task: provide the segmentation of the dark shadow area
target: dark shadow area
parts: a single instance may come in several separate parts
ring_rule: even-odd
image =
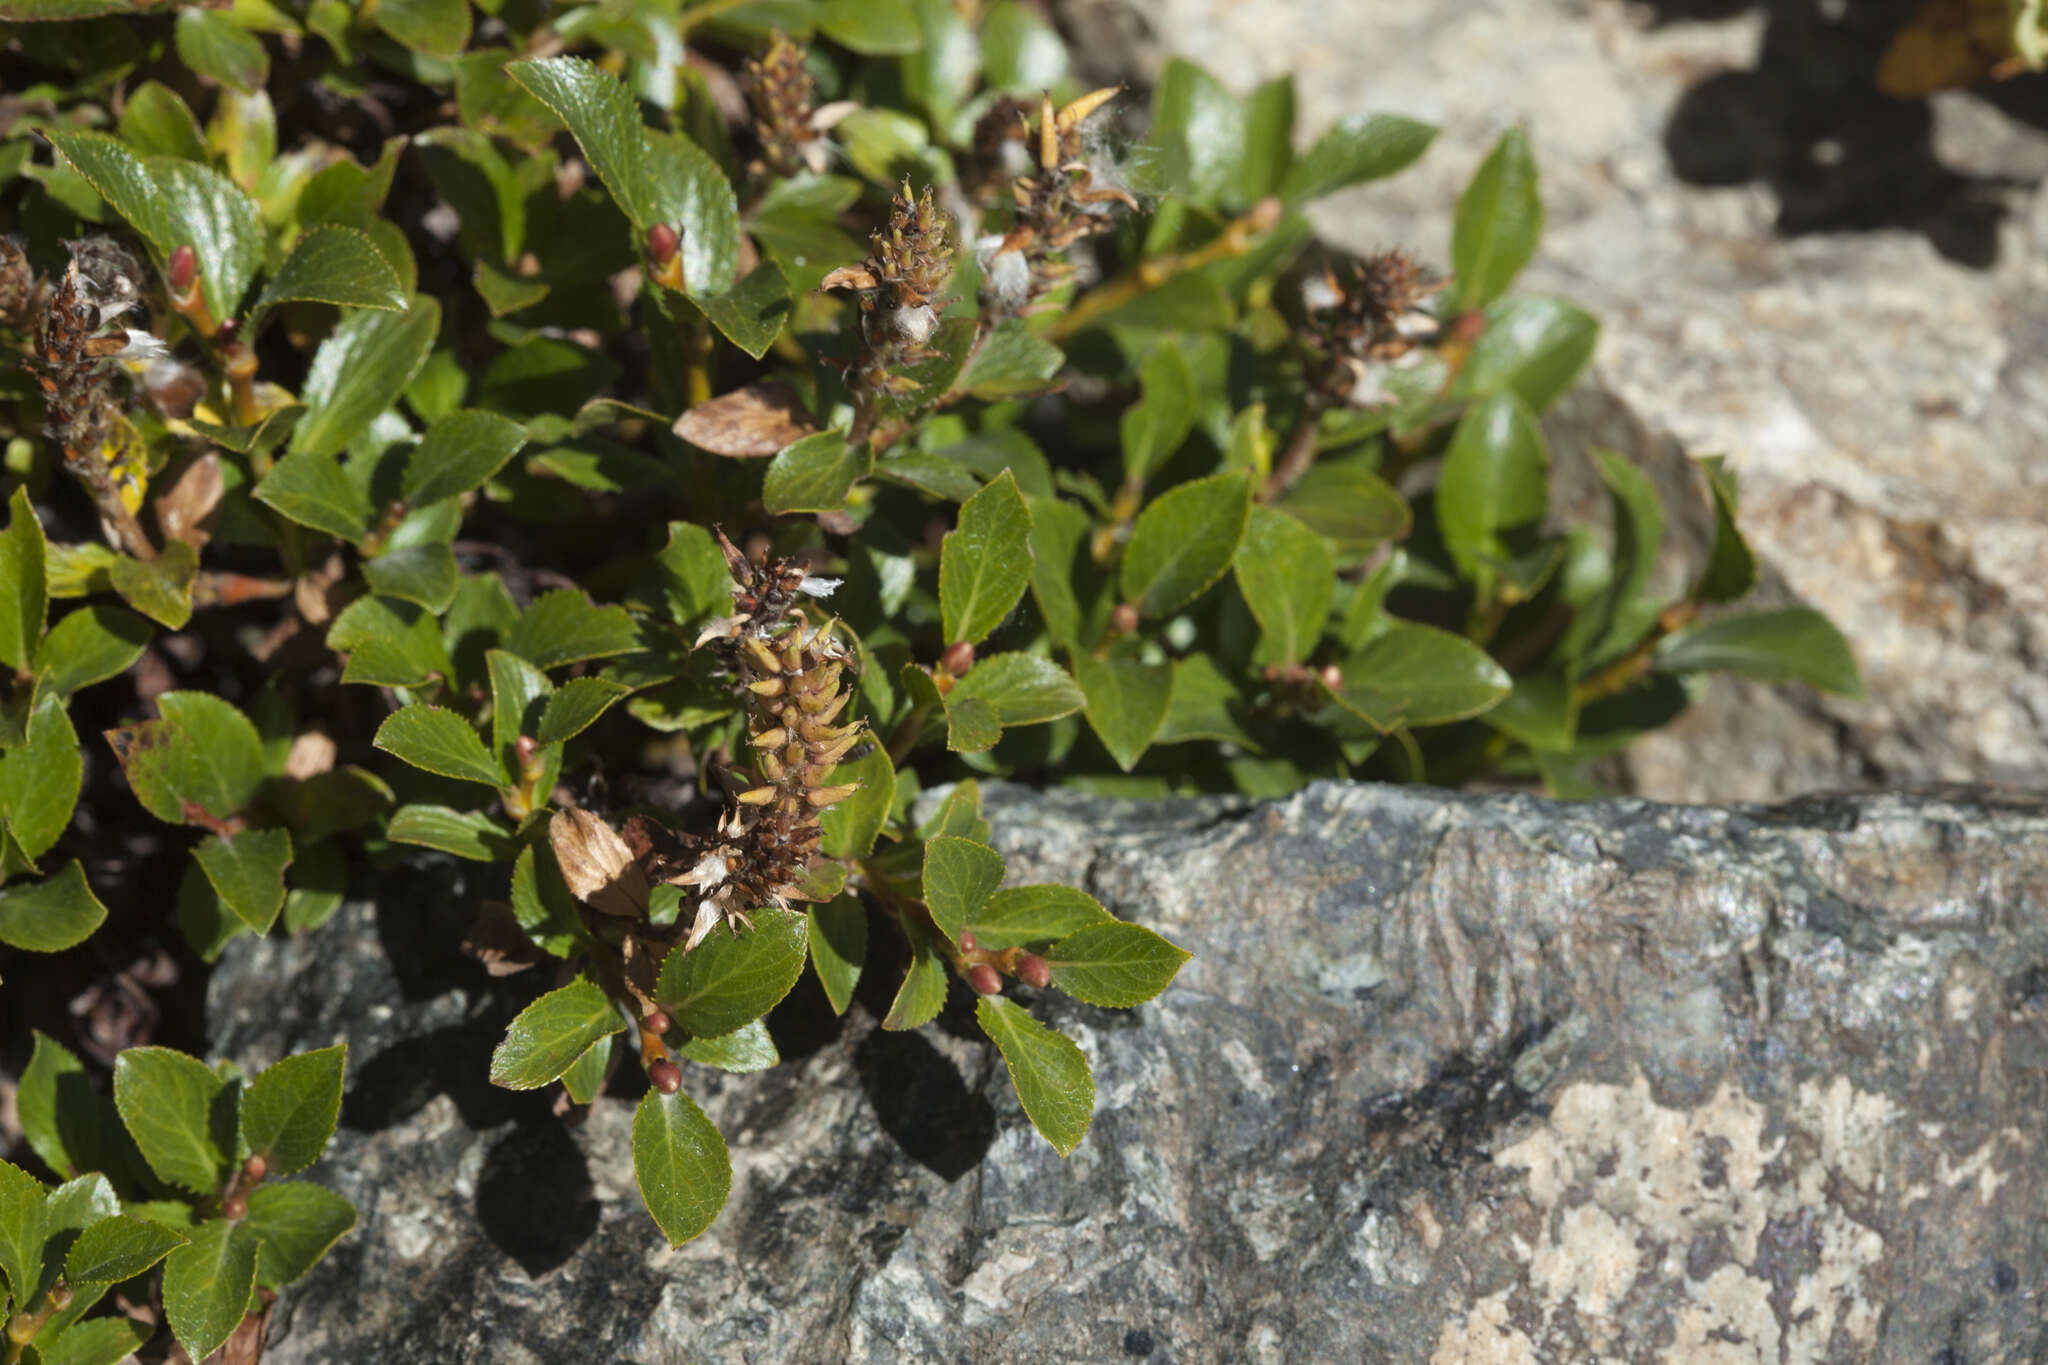
[[[409,858],[378,877],[370,890],[379,942],[407,1001],[431,1000],[458,986],[498,996],[509,1005],[506,1020],[533,991],[518,977],[494,979],[461,947],[475,918],[477,905],[487,894],[472,871],[475,865],[444,857]],[[502,898],[503,882],[494,891]]]
[[[1933,112],[1928,99],[1889,97],[1878,88],[1878,67],[1893,38],[1920,10],[1925,0],[1762,0],[1766,27],[1756,68],[1711,75],[1688,90],[1670,114],[1663,139],[1676,176],[1692,185],[1725,186],[1762,181],[1779,200],[1777,231],[1784,236],[1903,227],[1923,232],[1945,258],[1979,269],[1995,264],[2008,179],[1969,173],[1943,165],[1933,146]],[[2048,79],[2032,75],[1981,84],[1970,92],[2018,119],[2048,129]],[[1751,0],[1647,0],[1660,22],[1727,19],[1758,6]]]
[[[844,1033],[844,1019],[833,1012],[830,1002],[813,971],[806,969],[793,989],[767,1016],[767,1027],[784,1064],[811,1056],[839,1038]]]
[[[380,1132],[417,1115],[436,1094],[451,1097],[466,1128],[482,1131],[511,1121],[553,1119],[542,1092],[514,1092],[489,1083],[491,1053],[502,1036],[502,1028],[481,1023],[437,1030],[395,1042],[354,1068],[342,1108],[340,1125],[357,1131]]]
[[[600,1213],[588,1167],[580,1151],[560,1122],[551,1121],[514,1127],[495,1142],[487,1154],[477,1183],[476,1206],[479,1222],[493,1243],[532,1276],[543,1274],[568,1260],[596,1230]]]
[[[887,1032],[877,1028],[855,1048],[855,1067],[880,1125],[909,1157],[949,1182],[967,1173],[983,1159],[997,1134],[993,1108],[983,1096],[970,1090],[956,1065],[917,1033]]]

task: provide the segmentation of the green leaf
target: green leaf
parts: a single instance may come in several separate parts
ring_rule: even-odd
[[[719,548],[707,528],[687,522],[670,522],[669,541],[656,559],[663,593],[675,624],[689,631],[714,615],[724,615],[732,610],[730,571]]]
[[[515,918],[532,941],[551,955],[565,958],[574,953],[587,937],[577,906],[562,877],[550,847],[528,845],[519,852],[512,879],[511,898]]]
[[[395,712],[381,724],[373,742],[376,747],[426,771],[461,780],[481,783],[496,788],[504,784],[504,775],[485,748],[475,729],[458,714],[438,707],[415,703]]]
[[[427,847],[473,861],[490,862],[510,858],[518,846],[512,834],[484,811],[457,811],[441,805],[409,804],[394,812],[385,832],[391,841]]]
[[[1067,48],[1055,29],[1033,9],[1017,0],[1000,0],[986,12],[980,31],[985,80],[990,88],[1012,94],[1030,95],[1056,87],[1069,72]]]
[[[1331,693],[1335,702],[1385,734],[1399,728],[1417,728],[1475,716],[1494,706],[1511,691],[1512,683],[1505,671],[1485,652],[1463,638],[1435,628],[1397,620],[1341,666],[1342,684]]]
[[[910,945],[911,963],[882,1023],[882,1029],[890,1031],[904,1031],[921,1027],[937,1016],[944,1004],[951,976],[937,939],[923,921],[913,916],[898,921]]]
[[[762,358],[792,314],[793,304],[788,277],[777,263],[771,260],[760,263],[744,280],[722,295],[696,297],[697,306],[722,335],[752,358]]]
[[[664,961],[654,996],[674,1021],[694,1036],[711,1037],[728,1033],[764,1015],[787,994],[801,974],[807,955],[807,919],[802,913],[764,907],[750,912],[753,926],[734,935],[718,929],[691,951],[672,950]]]
[[[1078,654],[1074,660],[1075,675],[1087,699],[1086,721],[1124,772],[1131,771],[1158,733],[1168,713],[1174,672],[1171,662],[1148,663],[1126,658],[1100,659]]]
[[[1070,1039],[1033,1019],[1022,1007],[1002,997],[983,996],[977,1002],[977,1019],[984,1031],[998,1046],[1024,1109],[1031,1122],[1063,1158],[1080,1144],[1091,1122],[1095,1091],[1089,1066],[1079,1047]]]
[[[291,451],[331,457],[339,454],[366,431],[374,419],[399,399],[429,356],[440,325],[440,305],[432,298],[416,297],[405,312],[361,311],[347,315],[316,351],[300,396],[308,410],[292,432]]]
[[[447,59],[457,57],[468,44],[472,22],[468,0],[381,0],[373,11],[375,24],[401,46],[425,56]]]
[[[1246,603],[1271,644],[1277,663],[1299,663],[1313,651],[1327,620],[1333,596],[1337,565],[1325,539],[1294,518],[1269,507],[1253,506],[1242,543],[1233,562],[1233,573]]]
[[[1524,130],[1517,127],[1502,136],[1459,198],[1452,237],[1452,289],[1458,311],[1482,308],[1502,293],[1533,255],[1544,224],[1536,164]]]
[[[969,366],[960,384],[973,396],[987,401],[1042,391],[1065,364],[1065,356],[1057,346],[1032,331],[1022,318],[1007,318],[997,325]]]
[[[83,762],[63,698],[51,689],[37,694],[25,728],[25,742],[0,753],[0,823],[8,829],[26,857],[36,859],[53,846],[69,824],[81,790]]]
[[[246,808],[264,781],[262,744],[253,723],[238,708],[210,693],[184,691],[163,694],[158,700],[160,719],[107,734],[139,800],[154,816],[171,823],[226,820]]]
[[[917,52],[923,46],[923,34],[916,12],[907,0],[824,0],[817,13],[817,27],[835,41],[855,52],[868,56],[901,55]]]
[[[112,587],[130,604],[147,616],[174,630],[182,628],[191,617],[193,585],[197,568],[197,552],[188,542],[173,540],[153,559],[145,561],[124,555],[116,559],[108,569]]]
[[[1386,114],[1354,115],[1348,115],[1323,133],[1289,168],[1279,189],[1280,196],[1291,204],[1299,204],[1351,186],[1392,175],[1418,160],[1436,136],[1436,127]]]
[[[973,697],[993,706],[1004,728],[1049,722],[1083,709],[1088,698],[1073,678],[1049,658],[1009,651],[977,662],[947,696],[951,706]]]
[[[263,87],[268,75],[268,57],[258,37],[237,23],[225,12],[190,9],[179,12],[173,36],[179,60],[196,74],[251,94]]]
[[[63,1177],[95,1166],[90,1159],[101,1153],[101,1119],[112,1117],[104,1100],[91,1089],[84,1066],[75,1055],[39,1030],[32,1030],[33,1048],[29,1064],[21,1074],[17,1096],[17,1115],[29,1146],[48,1167]]]
[[[1541,521],[1548,507],[1548,452],[1534,414],[1511,392],[1491,395],[1472,404],[1458,423],[1445,457],[1434,505],[1441,536],[1464,576],[1478,578],[1481,564],[1506,558],[1509,552],[1502,535],[1533,527]]]
[[[1711,550],[1692,591],[1691,600],[1705,604],[1727,603],[1743,597],[1755,586],[1758,575],[1756,561],[1736,522],[1737,488],[1735,472],[1727,468],[1724,457],[1714,456],[1699,460],[1708,483],[1715,513],[1715,530]]]
[[[843,1015],[849,1006],[865,963],[868,935],[868,911],[853,894],[843,894],[828,902],[810,907],[808,944],[812,968],[835,1013]]]
[[[537,1089],[555,1080],[599,1039],[624,1030],[625,1023],[600,986],[584,975],[573,982],[546,994],[529,1004],[514,1020],[492,1057],[490,1076],[492,1083],[513,1090]]]
[[[187,1240],[181,1233],[160,1224],[121,1215],[97,1220],[84,1229],[70,1247],[64,1263],[64,1277],[74,1285],[118,1283],[142,1274]]]
[[[225,1084],[219,1075],[197,1059],[166,1047],[125,1048],[116,1058],[114,1069],[114,1101],[123,1123],[151,1170],[161,1179],[197,1194],[209,1195],[217,1192],[229,1161],[218,1141],[214,1110]]]
[[[649,1212],[672,1246],[680,1246],[702,1233],[714,1221],[730,1193],[731,1171],[726,1146],[716,1127],[687,1095],[650,1090],[641,1100],[635,1112],[632,1142],[636,1180]]]
[[[41,688],[65,698],[83,688],[125,672],[140,656],[155,632],[148,622],[129,610],[106,603],[90,603],[66,614],[49,630],[35,656],[34,671],[41,675]]]
[[[1167,986],[1190,955],[1151,930],[1138,925],[1118,922],[1088,926],[1056,942],[1044,955],[1052,970],[1052,986],[1087,1003],[1116,1008],[1131,1007],[1156,997]]]
[[[1820,690],[1859,700],[1866,696],[1852,652],[1846,640],[1824,614],[1809,608],[1797,607],[1723,616],[1672,634],[1658,648],[1655,666],[1668,673],[1725,672],[1766,681],[1800,681]]]
[[[1244,105],[1208,72],[1183,58],[1169,59],[1153,91],[1152,132],[1164,158],[1166,174],[1192,201],[1205,207],[1215,207],[1235,186],[1242,173],[1245,151]]]
[[[642,217],[629,214],[642,240],[656,222],[674,226],[680,235],[683,273],[691,299],[701,301],[725,295],[734,288],[741,236],[734,188],[718,163],[694,141],[670,132],[644,130],[646,198]],[[772,281],[761,280],[756,289],[770,288]]]
[[[1513,692],[1483,717],[1489,726],[1542,752],[1569,752],[1576,740],[1579,706],[1576,690],[1561,668],[1529,674],[1515,680]]]
[[[1502,300],[1486,309],[1486,324],[1448,393],[1452,397],[1478,396],[1511,390],[1533,410],[1539,413],[1567,389],[1590,358],[1598,339],[1599,324],[1590,314],[1562,300],[1537,296]]]
[[[285,829],[263,829],[211,836],[196,849],[194,856],[223,903],[243,923],[259,935],[268,932],[285,900],[284,871],[293,859],[290,834]]]
[[[252,1153],[265,1156],[272,1178],[293,1175],[311,1165],[323,1152],[339,1117],[347,1045],[339,1045],[287,1057],[262,1071],[247,1087],[241,1100],[240,1127],[242,1140]]]
[[[1073,586],[1073,573],[1091,526],[1088,515],[1075,505],[1048,497],[1035,497],[1028,500],[1031,514],[1032,592],[1053,641],[1070,651],[1079,647],[1081,608]]]
[[[613,704],[632,690],[623,685],[599,678],[577,678],[569,681],[547,699],[535,739],[543,746],[564,742],[580,733],[596,720]]]
[[[40,1334],[44,1339],[28,1348],[22,1359],[30,1365],[119,1365],[146,1344],[152,1333],[130,1320],[116,1316],[102,1316],[76,1322],[59,1332],[47,1328]]]
[[[0,1267],[18,1305],[24,1305],[36,1296],[41,1276],[42,1253],[47,1227],[46,1203],[47,1193],[42,1183],[12,1164],[0,1160]]]
[[[499,472],[526,443],[525,427],[496,413],[479,410],[460,410],[435,421],[408,461],[403,478],[403,495],[409,506],[418,507],[477,488]]]
[[[729,1072],[745,1074],[769,1069],[780,1061],[780,1055],[764,1021],[757,1020],[730,1033],[710,1038],[694,1038],[684,1041],[677,1049],[682,1056],[693,1062]]]
[[[1313,465],[1274,507],[1346,550],[1367,548],[1407,536],[1411,524],[1411,510],[1397,491],[1375,474],[1350,462]]]
[[[198,121],[181,96],[159,81],[148,80],[130,92],[117,125],[120,137],[134,150],[144,155],[167,155],[195,161],[206,161],[209,154]]]
[[[546,676],[516,655],[503,650],[489,650],[486,655],[492,701],[490,725],[492,745],[501,768],[500,781],[518,782],[522,765],[516,753],[517,740],[530,730],[537,711],[553,690]]]
[[[869,446],[849,447],[842,431],[825,431],[800,439],[777,454],[765,471],[762,494],[763,506],[772,516],[800,512],[823,513],[842,509],[853,486],[868,474],[873,464]]]
[[[1244,533],[1250,510],[1250,480],[1241,473],[1224,473],[1180,484],[1150,502],[1138,517],[1125,550],[1121,573],[1121,589],[1124,600],[1137,604],[1144,615],[1153,619],[1170,614],[1195,599],[1228,570]]]
[[[1220,740],[1255,754],[1262,747],[1244,728],[1237,715],[1244,705],[1244,697],[1235,683],[1223,674],[1210,655],[1197,653],[1175,661],[1175,675],[1168,714],[1154,743],[1169,744],[1198,739]]]
[[[328,648],[348,655],[342,681],[397,687],[417,687],[437,676],[448,677],[453,671],[438,623],[432,614],[413,603],[375,596],[361,598],[347,606],[336,618],[327,635]]]
[[[361,543],[372,519],[372,510],[361,486],[347,475],[333,455],[293,452],[280,457],[251,495],[298,524],[333,534],[356,545]]]
[[[90,890],[80,863],[75,859],[58,872],[40,882],[15,884],[0,891],[0,941],[31,952],[60,952],[84,941],[105,920],[106,910]]]
[[[401,281],[367,233],[341,224],[319,224],[306,233],[264,287],[252,312],[260,315],[281,301],[310,301],[340,306],[403,311],[408,301]]]
[[[996,890],[969,919],[967,928],[974,933],[979,950],[996,951],[1059,940],[1090,926],[1119,923],[1090,895],[1068,886],[1044,884]]]
[[[586,594],[574,588],[560,588],[543,595],[533,602],[507,637],[505,647],[543,670],[588,659],[628,653],[640,647],[639,637],[630,615],[620,606],[595,606]]]
[[[979,643],[1008,615],[1025,592],[1031,578],[1030,513],[1012,475],[1007,470],[961,505],[957,527],[942,540],[939,587],[944,636],[947,642]]]
[[[648,207],[652,197],[646,161],[645,131],[632,95],[622,83],[582,58],[557,57],[516,61],[505,66],[510,76],[562,120],[612,197],[635,227],[643,231],[653,223]]]
[[[594,1102],[609,1069],[614,1048],[615,1035],[607,1035],[591,1045],[563,1074],[560,1079],[572,1101],[578,1104],[588,1104]]]
[[[1586,672],[1632,649],[1652,627],[1662,606],[1650,591],[1664,528],[1662,502],[1648,475],[1618,452],[1595,448],[1591,452],[1609,492],[1614,520],[1611,584],[1599,600],[1581,609],[1567,637],[1567,652],[1578,657]]]
[[[17,484],[10,500],[10,524],[0,536],[0,662],[15,670],[29,667],[43,637],[48,598],[45,537],[25,487]]]
[[[823,851],[830,857],[861,859],[869,856],[887,820],[893,801],[895,771],[884,746],[877,744],[863,757],[839,764],[830,781],[834,786],[857,782],[860,790],[820,814]]]
[[[945,705],[948,750],[959,753],[983,753],[994,748],[1001,740],[1002,724],[994,707],[979,698],[948,699]]]
[[[340,1194],[308,1181],[261,1185],[247,1197],[248,1210],[243,1226],[258,1244],[258,1279],[269,1287],[294,1283],[312,1268],[341,1237],[354,1228],[358,1214],[351,1203]]]
[[[957,940],[969,921],[1001,884],[1004,874],[1004,861],[993,848],[962,838],[939,835],[926,843],[922,880],[923,895],[934,922],[950,940]]]
[[[429,543],[399,548],[389,548],[362,564],[363,576],[373,592],[385,597],[419,605],[430,612],[443,611],[450,605],[458,586],[460,574],[452,549],[446,543]]]
[[[1127,480],[1140,485],[1180,448],[1191,431],[1200,406],[1194,377],[1182,345],[1170,340],[1157,345],[1138,370],[1143,393],[1139,402],[1126,409],[1119,420],[1123,462]]]
[[[193,1232],[189,1243],[172,1251],[165,1261],[162,1288],[164,1311],[175,1336],[194,1360],[202,1360],[223,1344],[243,1319],[254,1287],[258,1256],[257,1239],[234,1223],[219,1219],[201,1223]]]

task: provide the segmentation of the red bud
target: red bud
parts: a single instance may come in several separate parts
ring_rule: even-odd
[[[657,223],[647,231],[647,252],[649,260],[658,267],[674,258],[680,247],[680,238],[675,228],[665,223]]]
[[[538,746],[537,741],[531,736],[521,735],[516,739],[514,747],[516,757],[522,766],[530,764],[537,752]]]
[[[944,672],[956,676],[962,676],[972,667],[975,660],[974,645],[962,640],[948,647],[941,657],[939,666]]]
[[[267,1176],[268,1167],[266,1158],[259,1153],[248,1157],[243,1166],[244,1175],[250,1183],[259,1183]]]
[[[174,294],[183,295],[190,292],[198,276],[198,259],[194,248],[189,244],[176,247],[169,258],[167,274],[170,287]]]
[[[665,1095],[675,1094],[680,1088],[682,1083],[681,1069],[672,1061],[664,1058],[657,1060],[648,1066],[647,1073],[650,1084],[658,1091]]]
[[[1485,313],[1474,310],[1462,313],[1453,322],[1450,335],[1453,341],[1468,344],[1476,341],[1486,328],[1487,322]]]
[[[1047,987],[1050,983],[1051,977],[1050,966],[1047,960],[1034,954],[1025,954],[1017,963],[1018,976],[1026,985],[1040,989]]]
[[[659,1035],[666,1034],[672,1026],[672,1021],[662,1010],[655,1010],[648,1013],[642,1021],[644,1030]]]
[[[993,996],[1001,991],[1002,985],[1000,977],[993,967],[986,964],[976,964],[967,971],[966,979],[971,988],[981,995]]]
[[[1343,675],[1340,667],[1333,663],[1324,666],[1319,672],[1319,677],[1324,686],[1333,691],[1341,687],[1343,683]]]
[[[1111,630],[1120,635],[1127,635],[1136,631],[1140,623],[1139,609],[1131,603],[1121,603],[1113,610],[1110,620]]]
[[[964,952],[972,952],[976,950],[977,939],[970,929],[961,933],[959,937],[959,947]]]
[[[248,1211],[247,1200],[240,1195],[236,1195],[224,1201],[222,1208],[223,1217],[230,1221],[238,1221],[246,1217]]]

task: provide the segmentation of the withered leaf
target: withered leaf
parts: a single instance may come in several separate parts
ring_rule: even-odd
[[[609,824],[587,810],[560,811],[552,817],[549,828],[550,840],[565,882],[572,894],[605,914],[635,919],[648,910],[649,887],[645,876],[627,843]]]
[[[206,545],[218,520],[225,485],[218,453],[210,451],[186,466],[169,488],[154,498],[152,505],[159,526],[165,538],[185,541],[196,549]]]
[[[511,975],[533,966],[540,960],[541,953],[521,928],[510,904],[499,901],[486,901],[481,904],[461,948],[482,964],[489,975],[499,977]]]
[[[776,383],[761,383],[738,389],[693,406],[678,419],[672,429],[677,436],[709,452],[733,458],[766,458],[821,429],[790,389]]]
[[[827,274],[819,285],[822,292],[844,288],[859,291],[879,289],[880,281],[874,272],[863,265],[855,265],[837,268]]]

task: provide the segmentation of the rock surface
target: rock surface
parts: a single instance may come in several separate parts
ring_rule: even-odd
[[[251,1065],[345,1037],[351,1061],[341,1132],[314,1175],[357,1201],[364,1224],[281,1304],[269,1365],[578,1362],[1434,1362],[1982,1362],[2038,1359],[2048,1340],[2048,801],[1964,789],[1725,810],[1322,784],[1284,802],[1120,803],[994,787],[988,800],[1013,881],[1069,879],[1195,951],[1175,989],[1132,1013],[1040,1004],[1092,1057],[1099,1090],[1094,1132],[1062,1163],[1025,1123],[991,1048],[957,1026],[889,1036],[860,1002],[841,1025],[794,996],[773,1020],[787,1063],[761,1076],[688,1075],[733,1151],[734,1198],[707,1236],[671,1253],[638,1204],[628,1158],[629,1103],[607,1098],[579,1128],[552,1119],[547,1095],[495,1092],[483,1081],[489,1051],[527,987],[491,981],[447,957],[475,888],[420,868],[303,938],[232,944],[212,981],[216,1051]]]
[[[1691,454],[1725,452],[1742,477],[1746,525],[1768,570],[1770,599],[1806,601],[1828,612],[1857,647],[1872,700],[1860,704],[1723,681],[1688,720],[1632,750],[1627,785],[1660,800],[1778,800],[1807,790],[1933,780],[2048,782],[2048,361],[2048,76],[1914,102],[1877,95],[1872,77],[1885,41],[1921,0],[1468,0],[1452,6],[1365,0],[1066,0],[1060,8],[1097,76],[1147,79],[1170,54],[1201,61],[1237,90],[1292,71],[1302,127],[1313,133],[1343,114],[1383,109],[1437,122],[1443,131],[1423,163],[1398,178],[1329,200],[1317,217],[1327,239],[1357,251],[1404,243],[1444,261],[1454,198],[1503,128],[1528,124],[1542,169],[1548,227],[1541,252],[1519,287],[1567,295],[1595,310],[1605,326],[1590,384],[1634,412],[1645,432],[1636,455],[1682,475],[1679,452],[1656,449],[1667,431]]]

